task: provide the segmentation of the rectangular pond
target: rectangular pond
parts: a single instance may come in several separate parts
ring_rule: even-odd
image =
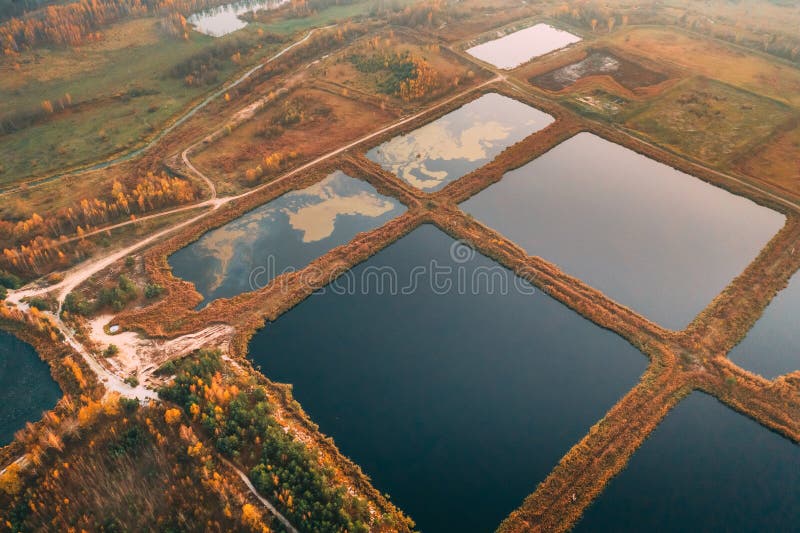
[[[489,93],[434,121],[410,133],[396,137],[370,150],[367,157],[413,186],[427,192],[439,190],[449,183],[485,165],[505,149],[555,121],[551,116],[515,100],[495,93]]]
[[[279,274],[307,266],[310,262],[331,250],[352,240],[356,234],[374,229],[403,213],[406,209],[401,203],[378,193],[370,184],[336,171],[318,183],[304,189],[290,192],[204,235],[197,241],[171,255],[168,260],[175,276],[194,283],[196,289],[204,298],[201,306],[219,298],[228,298],[264,287]]]
[[[783,215],[591,134],[582,132],[526,165],[505,175],[503,179],[462,204],[462,209],[522,246],[531,255],[543,257],[614,299],[668,328],[682,329],[720,293],[734,277],[740,274],[785,222]]]
[[[694,393],[675,408],[635,454],[626,469],[610,482],[606,490],[586,512],[574,531],[654,532],[683,531],[796,531],[800,512],[800,447],[726,407],[714,398],[701,393]]]
[[[192,25],[200,33],[215,37],[220,37],[241,29],[245,27],[247,22],[238,17],[246,13],[254,13],[260,10],[275,9],[287,4],[290,0],[242,0],[237,2],[209,8],[193,14],[188,17],[187,22]]]
[[[499,68],[509,70],[528,62],[532,59],[581,41],[580,37],[543,23],[535,25],[515,32],[497,39],[470,48],[465,51],[474,57]]]
[[[742,367],[769,379],[800,370],[800,274],[795,274],[788,287],[779,293],[766,309],[763,315],[739,345],[730,352],[729,358]]]
[[[13,442],[15,432],[21,429],[29,422],[34,422],[40,419],[43,412],[52,409],[62,396],[61,390],[51,376],[48,364],[42,360],[32,346],[21,341],[11,334],[0,330],[0,447]]]
[[[434,226],[424,225],[373,257],[256,334],[249,347],[250,358],[272,380],[293,384],[293,394],[324,434],[333,437],[342,452],[360,465],[376,487],[413,518],[422,532],[490,532],[536,488],[564,454],[637,382],[648,360],[621,338],[589,322],[488,259],[458,244]]]

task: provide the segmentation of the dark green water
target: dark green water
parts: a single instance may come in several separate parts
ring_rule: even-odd
[[[490,93],[482,96],[443,117],[407,134],[396,137],[374,148],[367,153],[367,157],[415,187],[428,192],[439,190],[449,183],[487,164],[505,149],[549,125],[555,120],[549,115],[515,100],[495,93]]]
[[[461,263],[451,257],[452,239],[432,226],[423,226],[351,271],[347,277],[310,298],[257,334],[249,345],[252,359],[270,379],[293,384],[295,397],[325,433],[374,480],[374,485],[414,518],[422,532],[490,532],[533,491],[566,452],[635,384],[648,363],[645,357],[621,338],[596,326],[540,292],[522,293],[512,274],[481,255]],[[502,278],[509,283],[504,295]]]
[[[525,248],[529,254],[545,258],[605,293],[611,298],[672,329],[682,329],[720,293],[734,277],[740,274],[785,222],[783,215],[588,133],[581,133],[528,164],[505,175],[500,181],[461,205],[464,210]]]
[[[37,421],[43,412],[53,408],[62,395],[60,389],[51,376],[48,365],[40,359],[33,347],[8,333],[0,330],[0,446],[4,446],[13,441],[14,433],[25,426],[27,422]]]
[[[800,275],[795,275],[787,288],[780,292],[766,309],[763,315],[740,344],[730,352],[729,357],[740,366],[770,379],[781,375],[800,370]]]
[[[177,277],[193,282],[204,298],[201,307],[218,298],[227,298],[264,287],[276,276],[286,271],[300,269],[332,249],[350,241],[359,233],[375,229],[405,211],[405,207],[395,200],[381,195],[368,183],[350,177],[340,172],[335,172],[322,181],[305,189],[288,193],[206,234],[197,241],[170,256],[169,263]]]
[[[710,396],[695,392],[672,411],[632,458],[626,470],[613,480],[577,526],[576,531],[597,532],[716,531],[756,532],[797,531],[800,515],[800,447],[726,407]]]

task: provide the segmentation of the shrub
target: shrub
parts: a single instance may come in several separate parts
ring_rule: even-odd
[[[125,413],[130,414],[134,413],[140,406],[140,404],[138,400],[134,398],[125,398],[123,397],[119,399],[119,404],[121,408]]]
[[[16,289],[22,286],[22,280],[17,276],[4,270],[0,269],[0,286],[9,289]]]
[[[44,299],[40,298],[34,298],[36,297],[28,299],[29,306],[37,309],[41,311],[48,311],[52,309],[50,302]]]
[[[146,434],[140,427],[135,425],[123,432],[117,440],[109,444],[109,454],[115,458],[120,458],[129,455],[136,455],[137,452],[145,442]]]
[[[149,283],[145,285],[144,294],[147,299],[151,299],[156,298],[161,295],[164,291],[164,289],[161,285],[153,283]]]
[[[118,354],[119,352],[119,348],[115,344],[111,344],[104,350],[103,355],[106,357],[112,357]]]

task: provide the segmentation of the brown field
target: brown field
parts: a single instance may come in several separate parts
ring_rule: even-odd
[[[376,106],[360,103],[353,99],[326,90],[302,88],[292,92],[268,106],[267,109],[194,156],[193,162],[214,180],[228,183],[237,182],[247,183],[245,172],[260,165],[264,168],[263,180],[281,173],[282,168],[268,169],[264,162],[265,157],[278,153],[288,156],[291,152],[296,152],[295,162],[310,160],[332,150],[365,133],[391,121],[392,115]],[[277,125],[287,108],[297,106],[305,117],[297,124],[286,126]]]
[[[800,120],[794,119],[786,128],[779,132],[757,149],[746,153],[738,160],[737,169],[749,175],[795,193],[800,193]]]
[[[43,216],[54,213],[59,209],[65,207],[75,207],[83,198],[92,198],[104,196],[110,193],[114,181],[118,180],[122,183],[130,182],[136,172],[132,164],[127,163],[115,167],[74,175],[66,176],[61,179],[33,187],[26,187],[5,193],[0,198],[0,219],[13,220],[28,218],[35,212]]]
[[[424,36],[406,30],[388,31],[371,38],[360,40],[344,50],[325,59],[311,69],[311,74],[321,81],[361,93],[365,96],[376,98],[392,106],[405,109],[414,109],[446,95],[459,87],[468,86],[469,83],[488,78],[488,74],[479,70],[473,65],[454,53],[429,40]],[[350,60],[354,55],[390,54],[403,54],[408,53],[427,62],[436,74],[438,83],[421,98],[409,101],[403,100],[397,95],[390,95],[383,92],[379,84],[388,76],[385,71],[370,73],[360,72]]]
[[[715,40],[702,38],[673,28],[651,27],[630,27],[612,34],[608,40],[613,46],[639,54],[657,61],[675,65],[706,77],[714,79],[796,106],[800,106],[800,70],[772,59]]]
[[[625,122],[628,127],[646,135],[652,141],[688,156],[722,167],[746,151],[751,146],[769,137],[773,131],[790,117],[790,109],[777,102],[710,80],[699,78],[682,83],[652,103],[644,105]]]
[[[476,0],[465,0],[456,5],[455,9],[456,15],[449,20],[446,25],[437,29],[437,33],[443,38],[450,42],[473,38],[477,35],[523,19],[542,13],[543,9],[532,3],[523,4],[513,0],[502,0],[494,2],[488,2]]]

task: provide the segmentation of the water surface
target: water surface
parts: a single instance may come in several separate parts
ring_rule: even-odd
[[[462,204],[464,210],[525,248],[529,254],[545,258],[616,300],[668,328],[682,329],[720,293],[734,277],[740,274],[785,222],[783,215],[588,133],[581,133],[526,165],[505,175],[501,181]]]
[[[51,376],[48,364],[41,360],[34,348],[6,332],[0,330],[0,446],[4,446],[13,441],[14,433],[24,427],[27,422],[34,422],[40,419],[43,412],[53,408],[62,395],[60,389]]]
[[[657,84],[662,82],[666,79],[665,75],[650,70],[636,63],[618,57],[611,53],[603,50],[590,51],[586,58],[582,60],[534,77],[530,81],[535,84],[546,89],[558,91],[568,87],[584,77],[599,75],[608,75],[623,86],[631,90],[639,87]]]
[[[533,491],[566,452],[636,383],[646,366],[646,358],[621,338],[587,321],[542,293],[526,294],[514,287],[515,276],[480,254],[470,261],[465,249],[451,255],[452,238],[426,224],[362,264],[322,294],[316,294],[257,334],[250,344],[250,357],[270,379],[293,384],[293,395],[325,433],[372,478],[375,488],[390,494],[393,502],[411,515],[422,532],[490,532]],[[500,278],[509,282],[504,295]]]
[[[779,293],[766,309],[763,315],[739,345],[730,352],[729,356],[735,363],[768,379],[800,370],[800,274],[795,274],[788,287]]]
[[[635,454],[626,469],[610,483],[607,489],[587,511],[575,531],[653,532],[662,531],[733,531],[740,532],[795,531],[800,517],[800,447],[726,407],[710,396],[695,392],[675,408]]]
[[[245,27],[247,22],[238,17],[246,13],[254,13],[261,10],[275,9],[286,4],[290,0],[245,0],[216,7],[212,7],[191,15],[186,21],[193,25],[198,32],[215,37],[220,37],[241,29]]]
[[[568,32],[557,29],[549,25],[540,23],[497,39],[475,46],[465,51],[471,55],[498,68],[507,69],[513,69],[535,58],[565,47],[580,41],[581,38]]]
[[[217,229],[210,231],[198,240],[169,257],[169,262],[176,276],[192,282],[204,298],[202,306],[218,298],[228,298],[266,286],[274,277],[288,270],[301,268],[336,247],[352,240],[357,233],[372,230],[404,212],[404,206],[395,200],[381,195],[368,183],[352,178],[341,172],[335,172],[320,182],[304,189],[288,193],[267,204],[256,209]]]
[[[449,183],[486,164],[506,148],[549,125],[555,120],[549,115],[515,100],[495,93],[485,95],[442,117],[406,135],[398,136],[368,152],[367,157],[415,187],[427,192],[439,190]]]

